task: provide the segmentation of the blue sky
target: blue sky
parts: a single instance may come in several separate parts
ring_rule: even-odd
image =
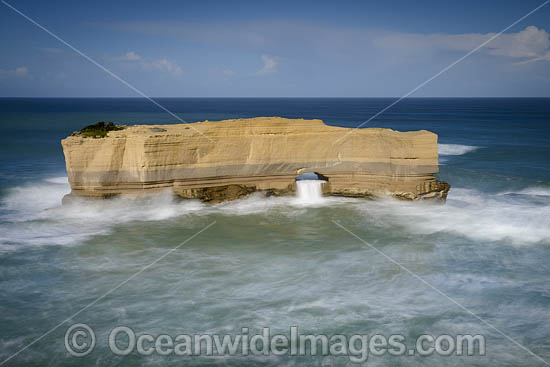
[[[6,0],[11,4],[148,95],[163,97],[307,97],[390,97],[403,95],[536,7],[544,1],[303,1],[163,1],[97,1],[91,2]],[[129,97],[138,95],[4,5],[0,3],[0,96],[73,97]],[[474,96],[550,96],[550,3],[412,95],[417,97]]]

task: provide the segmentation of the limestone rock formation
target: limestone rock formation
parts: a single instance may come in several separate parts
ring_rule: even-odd
[[[322,120],[287,119],[276,117],[260,117],[188,124],[130,126],[118,131],[110,131],[102,139],[76,134],[63,139],[62,143],[72,194],[99,197],[155,191],[169,188],[176,194],[184,198],[196,198],[210,202],[235,199],[259,190],[269,195],[294,194],[296,177],[305,172],[321,173],[328,180],[323,189],[325,195],[375,198],[388,195],[405,200],[415,200],[427,198],[445,200],[450,187],[447,183],[436,181],[434,174],[438,172],[437,134],[426,131],[401,132],[380,128],[352,129],[325,125]]]

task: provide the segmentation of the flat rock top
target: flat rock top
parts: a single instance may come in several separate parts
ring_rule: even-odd
[[[271,135],[316,134],[322,133],[341,134],[343,136],[351,131],[355,134],[376,134],[403,135],[412,136],[420,134],[433,134],[425,130],[405,132],[400,132],[389,129],[377,128],[363,128],[359,129],[331,126],[325,124],[322,120],[316,119],[290,119],[279,117],[258,117],[254,118],[232,119],[217,121],[206,121],[191,123],[176,124],[142,125],[131,125],[122,130],[109,132],[107,136],[113,138],[135,136],[184,135],[194,136],[203,134],[210,137],[218,136],[241,135]]]

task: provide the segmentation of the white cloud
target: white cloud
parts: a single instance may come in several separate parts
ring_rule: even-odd
[[[118,58],[118,60],[123,61],[137,61],[141,60],[141,56],[136,53],[137,52],[131,51],[129,52],[128,52],[123,56]]]
[[[23,77],[27,75],[28,75],[28,68],[24,66],[21,66],[14,69],[0,69],[0,78],[17,77]]]
[[[550,45],[550,38],[548,32],[545,31],[534,26],[530,26],[517,33],[503,34],[497,38],[488,45],[488,52],[494,55],[498,55],[516,58],[533,57],[539,57],[548,52]]]
[[[264,64],[263,68],[255,73],[257,75],[267,75],[273,73],[277,71],[277,62],[274,58],[264,54],[260,56]]]
[[[410,51],[415,53],[430,52],[441,50],[453,50],[467,52],[477,47],[496,35],[496,33],[490,33],[482,34],[478,33],[453,35],[449,34],[422,34],[400,33],[388,33],[374,37],[373,41],[377,48],[389,50],[398,50],[402,52]],[[515,33],[508,33],[502,34],[492,40],[477,52],[488,54],[495,56],[502,56],[510,58],[531,58],[541,60],[547,59],[546,55],[550,52],[550,34],[543,29],[540,29],[535,26],[528,26],[522,31]]]
[[[169,23],[141,22],[139,23],[123,23],[109,26],[126,31],[159,35],[166,35],[203,43],[229,45],[233,47],[255,52],[268,50],[272,54],[282,55],[294,58],[333,58],[368,61],[377,58],[385,63],[392,62],[406,64],[410,63],[408,57],[415,56],[433,59],[435,52],[452,51],[469,52],[497,33],[465,33],[459,34],[437,33],[426,34],[384,31],[354,27],[334,27],[284,22],[251,22],[232,26],[190,23]],[[546,61],[550,40],[549,33],[545,30],[532,25],[518,32],[501,34],[476,53],[512,59],[532,59],[538,61]],[[276,71],[276,60],[264,54],[262,57],[265,67],[254,74],[263,75]]]
[[[129,51],[124,55],[120,57],[116,58],[116,60],[124,62],[124,65],[130,66],[131,65],[137,65],[142,68],[149,71],[158,71],[170,74],[174,76],[179,76],[183,75],[183,70],[179,65],[172,61],[165,58],[156,60],[149,61],[143,58],[138,54],[134,51]]]
[[[183,75],[183,71],[180,66],[173,62],[167,59],[159,59],[161,60],[156,60],[151,63],[151,66],[156,69],[162,72],[165,72],[171,74],[175,76],[179,76]]]
[[[513,65],[520,65],[527,64],[539,61],[550,61],[550,52],[547,52],[545,55],[533,58],[519,62],[518,62]]]
[[[226,70],[223,70],[223,74],[226,76],[231,77],[231,76],[235,76],[237,74],[232,70],[228,69],[224,69]]]

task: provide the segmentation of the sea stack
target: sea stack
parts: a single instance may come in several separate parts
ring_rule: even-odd
[[[62,140],[69,181],[73,195],[103,198],[118,195],[170,190],[180,197],[198,199],[208,202],[217,202],[236,199],[257,191],[270,195],[293,195],[296,188],[296,178],[303,173],[312,172],[327,180],[322,189],[325,195],[373,198],[389,196],[404,200],[430,199],[444,201],[450,188],[449,184],[435,180],[435,175],[438,171],[437,135],[426,130],[406,132],[377,128],[353,129],[326,125],[322,120],[289,119],[277,117],[252,118],[165,125],[137,125],[107,132],[105,136],[97,137],[76,133]]]

